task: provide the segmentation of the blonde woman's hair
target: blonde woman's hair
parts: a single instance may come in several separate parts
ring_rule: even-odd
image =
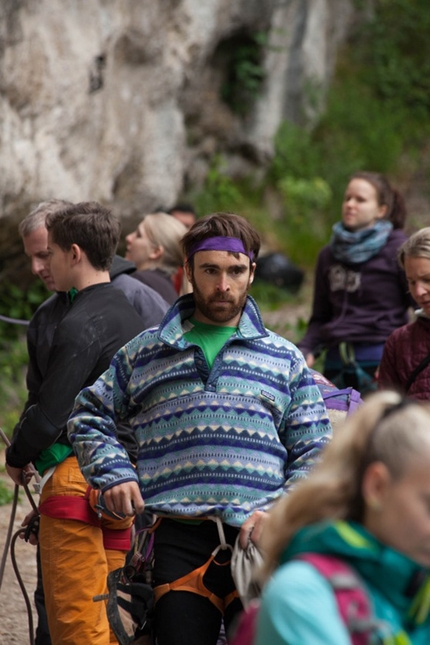
[[[394,480],[400,478],[408,466],[411,457],[417,457],[427,445],[430,449],[430,404],[402,398],[397,392],[383,391],[369,396],[359,409],[346,420],[324,452],[320,462],[306,479],[299,483],[292,492],[279,500],[270,512],[264,528],[261,545],[266,558],[262,576],[267,578],[277,565],[280,555],[296,532],[304,526],[324,520],[347,519],[362,521],[364,509],[364,502],[361,489],[363,476],[368,466],[375,461],[384,462]]]
[[[430,227],[426,227],[419,230],[409,237],[401,246],[398,251],[398,260],[401,267],[405,268],[405,257],[423,258],[430,259]]]
[[[153,260],[148,268],[159,268],[164,270],[167,274],[172,275],[176,273],[178,269],[183,263],[183,254],[181,244],[181,240],[187,231],[187,229],[184,224],[170,215],[162,212],[147,214],[141,223],[144,227],[146,233],[151,243],[156,247],[162,246],[164,251],[160,258]]]

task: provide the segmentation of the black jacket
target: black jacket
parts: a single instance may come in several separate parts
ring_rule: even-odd
[[[66,424],[74,403],[75,398],[81,389],[93,383],[109,366],[111,360],[116,351],[143,330],[142,320],[125,296],[123,292],[108,283],[90,286],[77,294],[73,303],[64,302],[68,308],[64,316],[57,325],[47,359],[43,357],[45,370],[37,395],[37,402],[29,405],[15,431],[11,446],[7,450],[6,457],[7,463],[12,466],[21,467],[36,459],[42,451],[57,441],[66,442]],[[52,329],[51,318],[44,329],[45,337]]]
[[[56,329],[70,308],[71,302],[67,293],[58,292],[54,294],[41,304],[31,319],[27,333],[27,347],[29,358],[27,373],[27,383],[28,397],[20,421],[25,417],[28,408],[39,401],[39,392],[47,370],[48,360]],[[128,300],[140,316],[142,320],[142,330],[159,324],[169,306],[154,290],[129,276],[136,269],[134,264],[117,255],[113,259],[110,275],[113,286],[120,288],[125,294]],[[118,429],[118,434],[133,460],[135,451],[135,440],[125,426]],[[14,434],[18,431],[20,422],[14,430]]]

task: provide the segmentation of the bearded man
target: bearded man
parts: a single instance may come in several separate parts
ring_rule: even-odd
[[[241,215],[216,213],[198,220],[182,239],[187,275],[194,292],[178,298],[158,328],[141,333],[116,354],[108,371],[78,396],[67,429],[84,476],[93,487],[101,489],[108,509],[128,515],[148,510],[162,519],[155,531],[154,553],[155,631],[158,645],[215,645],[223,617],[227,632],[241,606],[228,562],[237,537],[244,547],[250,537],[257,544],[267,512],[273,502],[307,474],[332,433],[324,402],[300,351],[290,342],[265,328],[258,307],[248,293],[254,274],[261,241],[257,232]],[[137,469],[132,466],[125,450],[115,438],[115,424],[126,419],[131,424],[139,445]]]

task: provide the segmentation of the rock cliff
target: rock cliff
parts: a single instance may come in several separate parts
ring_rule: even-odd
[[[298,121],[317,112],[333,70],[337,48],[346,35],[354,13],[352,0],[90,0],[37,0],[2,0],[0,7],[0,208],[0,274],[4,276],[8,261],[22,252],[16,231],[17,223],[37,202],[54,197],[78,201],[94,199],[111,206],[129,223],[154,208],[172,206],[185,187],[203,181],[213,154],[222,152],[232,174],[240,175],[264,165],[272,154],[272,138],[283,118]]]

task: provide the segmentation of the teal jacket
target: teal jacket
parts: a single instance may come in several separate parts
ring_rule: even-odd
[[[298,532],[282,556],[280,566],[264,590],[257,628],[256,645],[351,645],[350,636],[339,614],[334,593],[330,585],[310,563],[293,559],[299,554],[308,552],[325,553],[337,556],[355,569],[364,581],[376,616],[381,622],[380,643],[387,645],[426,645],[430,643],[430,578],[427,571],[402,554],[382,544],[359,524],[339,521],[313,525]]]

